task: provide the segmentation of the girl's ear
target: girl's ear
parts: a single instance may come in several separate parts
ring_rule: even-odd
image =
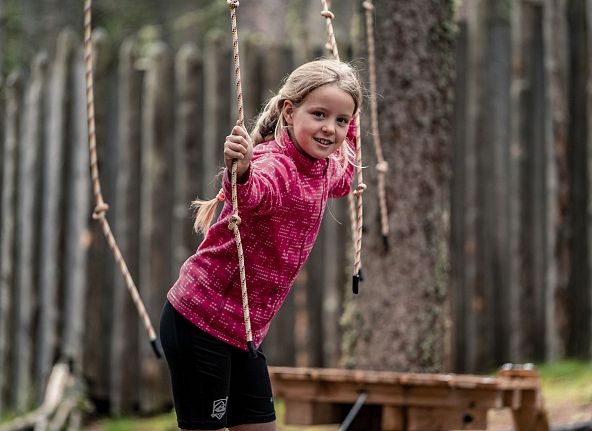
[[[290,126],[294,125],[293,124],[293,113],[294,107],[293,103],[289,100],[285,100],[282,109],[282,117],[283,115],[285,122]]]

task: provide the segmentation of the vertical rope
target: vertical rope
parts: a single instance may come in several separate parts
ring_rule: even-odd
[[[232,214],[229,219],[229,229],[233,230],[235,237],[239,262],[239,268],[242,300],[243,314],[246,334],[247,346],[252,357],[256,357],[252,334],[249,309],[245,270],[244,257],[239,227],[241,220],[238,213],[237,190],[237,173],[238,161],[234,160],[232,164],[231,173],[232,201]],[[244,120],[244,114],[240,67],[240,61],[238,41],[238,30],[236,14],[236,9],[239,5],[239,0],[227,0],[230,11],[232,38],[234,66],[235,66],[235,76],[237,96],[238,116],[239,125],[243,126]]]
[[[385,248],[388,248],[389,225],[386,199],[386,187],[385,182],[388,169],[388,164],[384,158],[380,139],[380,135],[378,121],[376,71],[375,46],[374,30],[373,29],[374,23],[373,19],[374,11],[374,6],[371,0],[367,0],[362,3],[365,9],[369,67],[370,98],[371,116],[371,127],[374,147],[378,161],[376,166],[378,174],[378,191],[381,222],[381,231]]]
[[[104,201],[101,190],[97,159],[94,102],[92,44],[92,24],[91,20],[92,0],[85,0],[84,11],[84,52],[87,110],[87,119],[91,177],[96,206],[93,212],[93,219],[98,220],[117,264],[123,276],[126,285],[147,332],[153,349],[157,357],[161,357],[156,334],[144,305],[114,237],[106,217],[106,213],[109,207]]]
[[[349,211],[352,230],[353,242],[354,249],[353,254],[353,292],[357,295],[359,282],[361,279],[361,252],[363,217],[363,203],[362,194],[367,186],[363,183],[362,160],[360,126],[360,117],[359,112],[355,115],[356,129],[356,160],[357,176],[356,178],[357,186],[353,193],[348,196]],[[325,18],[328,38],[327,49],[336,60],[340,60],[332,22],[334,15],[329,9],[329,5],[328,0],[321,0],[322,8],[321,15]]]

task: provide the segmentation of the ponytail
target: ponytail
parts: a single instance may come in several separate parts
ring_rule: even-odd
[[[196,233],[200,233],[207,234],[217,209],[218,203],[225,199],[223,190],[221,188],[216,197],[210,200],[201,200],[197,199],[193,201],[190,206],[195,212],[194,229]]]
[[[281,142],[279,138],[285,126],[282,114],[283,103],[286,99],[280,91],[277,95],[273,96],[267,103],[258,117],[252,130],[251,137],[254,146],[261,143],[275,138],[279,142]]]

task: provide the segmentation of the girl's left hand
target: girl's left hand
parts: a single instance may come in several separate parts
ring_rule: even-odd
[[[229,171],[232,167],[232,163],[235,159],[238,160],[237,174],[237,178],[241,179],[244,174],[248,171],[253,152],[253,147],[251,139],[246,129],[238,124],[232,129],[230,136],[226,136],[226,140],[224,146],[224,153],[225,163]]]

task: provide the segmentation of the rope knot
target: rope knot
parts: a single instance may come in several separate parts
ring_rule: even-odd
[[[372,11],[375,9],[373,4],[369,1],[364,1],[363,3],[363,7],[367,10]]]
[[[96,220],[104,218],[106,213],[109,209],[109,205],[103,202],[98,204],[97,204],[93,212],[92,217],[92,218]]]
[[[329,19],[333,20],[335,17],[335,16],[331,11],[327,10],[323,10],[321,13],[322,16]]]
[[[382,162],[377,163],[376,168],[379,173],[381,173],[386,174],[388,171],[388,162],[384,161],[380,161]]]
[[[229,8],[234,9],[238,8],[239,4],[239,1],[237,0],[227,0],[227,6],[228,4]]]
[[[355,191],[353,192],[355,196],[361,195],[367,188],[367,187],[365,183],[361,183],[359,184],[358,184]]]
[[[229,222],[228,226],[229,230],[234,230],[235,226],[236,226],[240,225],[241,221],[241,219],[239,215],[237,214],[232,214],[229,218]]]

